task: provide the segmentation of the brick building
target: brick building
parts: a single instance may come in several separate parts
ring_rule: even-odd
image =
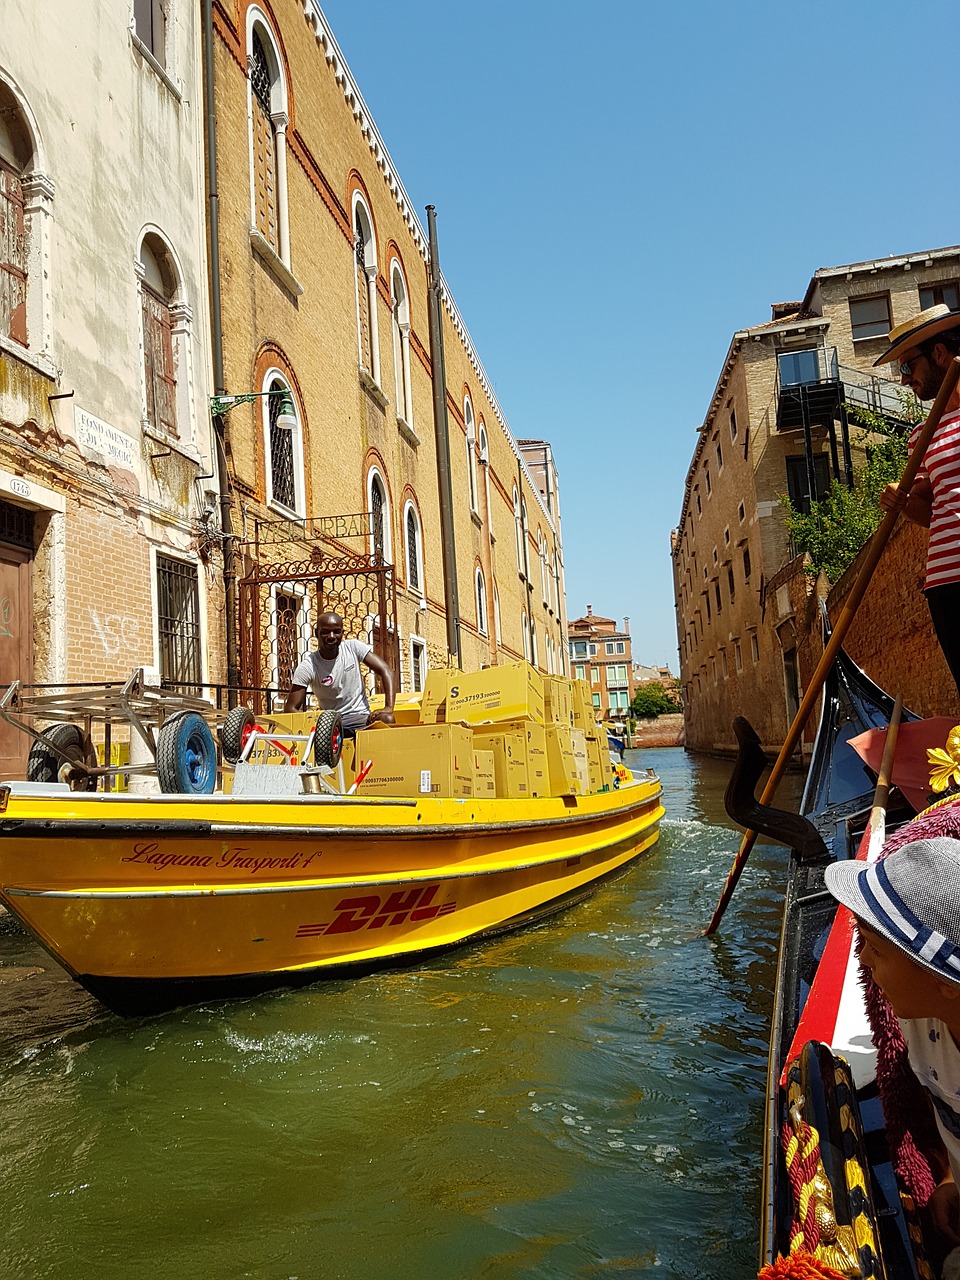
[[[623,733],[629,707],[634,695],[634,673],[628,617],[620,630],[615,620],[592,614],[592,606],[588,604],[586,615],[571,621],[567,630],[572,676],[577,679],[585,679],[591,686],[594,707],[599,715],[615,725]]]
[[[671,539],[687,747],[695,750],[733,751],[732,719],[739,711],[748,715],[765,743],[782,742],[819,651],[817,598],[826,595],[830,583],[810,579],[792,553],[779,501],[784,493],[801,509],[824,495],[833,478],[849,484],[864,452],[865,436],[851,419],[848,405],[864,405],[905,429],[906,411],[895,367],[872,368],[890,328],[938,301],[959,306],[960,248],[951,247],[819,270],[814,274],[801,301],[773,305],[771,320],[734,333],[688,469],[680,521]]]
[[[139,665],[154,666],[170,679],[200,682],[211,674],[206,658],[206,574],[198,552],[198,534],[212,470],[207,375],[209,360],[203,185],[198,6],[176,5],[165,18],[159,6],[78,0],[66,21],[52,21],[44,6],[6,6],[0,67],[0,580],[0,682],[120,680]],[[22,767],[26,736],[0,729],[0,775]]]
[[[428,666],[446,663],[452,649],[468,669],[527,656],[544,671],[564,670],[566,629],[556,470],[548,444],[515,440],[445,280],[431,274],[431,243],[319,6],[309,3],[272,10],[230,0],[214,9],[214,76],[219,217],[213,228],[221,271],[222,392],[257,397],[232,407],[221,417],[233,522],[237,532],[238,650],[244,683],[284,687],[295,661],[309,647],[319,604],[340,610],[351,633],[364,635],[398,668],[404,689],[418,689]],[[443,345],[431,328],[432,283]],[[434,430],[437,404],[447,415],[439,434]],[[449,472],[449,502],[443,508],[444,468]]]
[[[237,0],[189,5],[80,0],[67,23],[51,24],[41,5],[10,9],[0,58],[0,570],[5,649],[0,645],[0,683],[118,680],[138,666],[155,667],[165,679],[208,687],[232,680],[281,690],[311,640],[319,608],[336,607],[398,667],[403,688],[418,688],[426,668],[456,654],[467,668],[528,656],[545,672],[566,669],[566,633],[557,472],[548,444],[516,441],[395,167],[319,7],[310,1],[273,10]],[[0,730],[0,761],[14,771],[26,740]],[[204,91],[211,90],[213,129],[208,131]],[[438,331],[431,334],[431,285]]]

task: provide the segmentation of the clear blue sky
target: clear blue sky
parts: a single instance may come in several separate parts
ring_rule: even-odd
[[[668,535],[679,519],[686,470],[733,332],[770,318],[770,302],[800,298],[815,269],[960,242],[956,106],[957,0],[835,0],[791,4],[601,0],[579,5],[528,0],[488,0],[482,4],[429,0],[321,0],[323,9],[423,224],[425,204],[436,204],[441,266],[515,436],[550,439],[559,465],[568,612],[630,616],[636,660],[678,667]]]

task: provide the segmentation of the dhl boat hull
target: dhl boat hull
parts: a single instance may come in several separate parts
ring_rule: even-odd
[[[134,1013],[405,962],[523,924],[580,898],[655,845],[662,813],[659,782],[652,778],[599,795],[535,800],[364,800],[319,796],[261,800],[220,797],[8,794],[0,820],[0,898],[64,967],[105,1004],[121,1013]]]

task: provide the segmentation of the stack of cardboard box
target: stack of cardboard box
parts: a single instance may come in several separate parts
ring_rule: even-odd
[[[454,669],[429,670],[422,695],[400,695],[396,702],[397,728],[360,730],[356,742],[357,760],[373,759],[373,766],[363,783],[364,793],[405,796],[426,795],[525,798],[554,795],[580,795],[607,789],[611,784],[605,733],[595,721],[590,688],[586,682],[539,674],[524,661],[467,673]]]

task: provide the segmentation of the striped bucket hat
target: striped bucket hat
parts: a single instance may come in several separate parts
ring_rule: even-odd
[[[854,859],[831,864],[825,871],[826,886],[834,897],[860,919],[922,967],[944,979],[960,984],[960,840],[943,837],[916,841],[902,846],[884,859],[868,865]]]

